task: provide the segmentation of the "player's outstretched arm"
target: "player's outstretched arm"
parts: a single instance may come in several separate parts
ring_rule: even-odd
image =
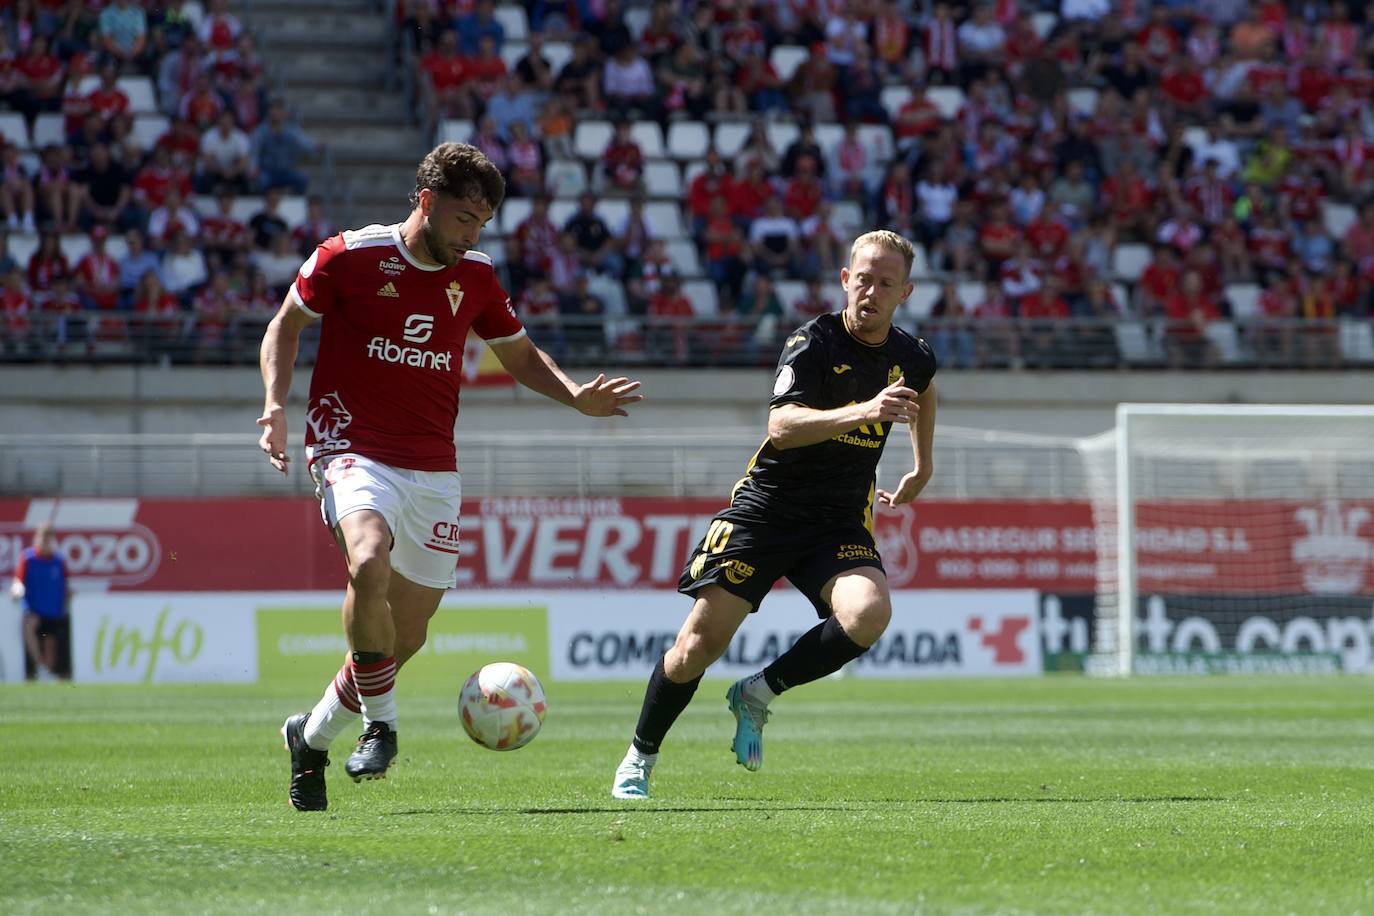
[[[532,343],[526,335],[515,340],[489,345],[503,366],[522,385],[589,416],[599,417],[628,415],[625,408],[643,398],[636,392],[641,383],[622,377],[607,379],[604,374],[581,386],[567,376],[550,356]]]
[[[289,392],[301,331],[316,319],[297,305],[289,292],[280,309],[267,326],[260,350],[260,365],[265,391],[265,402],[263,414],[256,422],[263,430],[258,444],[268,456],[272,466],[284,474],[288,472],[290,458],[287,452],[288,436],[285,405]]]
[[[905,386],[904,378],[900,378],[869,401],[829,410],[820,410],[797,404],[782,404],[770,410],[768,425],[769,440],[775,448],[782,450],[816,444],[865,425],[881,422],[911,423],[920,412],[918,392]]]
[[[878,490],[877,496],[880,503],[890,506],[898,506],[912,501],[920,494],[933,475],[933,445],[936,410],[935,386],[933,380],[917,398],[919,412],[916,421],[909,426],[913,448],[914,468],[903,477],[894,491]]]

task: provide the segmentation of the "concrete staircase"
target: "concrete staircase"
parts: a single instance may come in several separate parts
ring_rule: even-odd
[[[292,113],[309,135],[326,146],[328,155],[307,165],[311,191],[324,199],[328,215],[340,228],[399,221],[406,214],[416,166],[430,146],[407,104],[389,36],[389,22],[377,0],[253,0],[235,12],[258,40],[268,67],[273,94],[285,99]]]

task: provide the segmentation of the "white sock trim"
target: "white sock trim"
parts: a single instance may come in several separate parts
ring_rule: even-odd
[[[746,697],[756,703],[767,706],[779,696],[772,690],[763,674],[760,672],[746,679],[742,690]]]

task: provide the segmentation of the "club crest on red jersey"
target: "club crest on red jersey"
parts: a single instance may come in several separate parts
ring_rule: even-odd
[[[445,292],[453,315],[457,313],[464,297],[464,292],[457,281],[453,281],[449,285]]]

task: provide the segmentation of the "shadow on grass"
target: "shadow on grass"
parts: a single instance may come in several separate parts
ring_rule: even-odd
[[[653,802],[627,802],[623,805],[612,806],[501,808],[444,807],[410,809],[384,813],[388,817],[444,814],[501,816],[520,815],[570,815],[612,813],[619,814],[641,810],[657,813],[816,812],[832,812],[861,811],[876,805],[911,804],[1006,804],[1033,803],[1074,804],[1105,803],[1205,803],[1228,802],[1229,798],[1208,796],[1116,796],[1094,797],[946,797],[866,800],[843,804],[771,804],[767,800],[722,798],[717,806],[660,805]]]

